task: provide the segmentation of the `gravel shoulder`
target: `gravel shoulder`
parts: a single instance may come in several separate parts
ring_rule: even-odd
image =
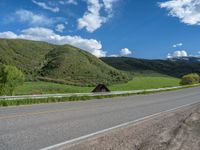
[[[199,150],[200,146],[200,103],[195,105],[189,106],[178,110],[159,115],[138,123],[131,125],[126,126],[122,128],[115,129],[106,133],[81,141],[72,144],[61,148],[58,150],[119,150],[181,150]]]

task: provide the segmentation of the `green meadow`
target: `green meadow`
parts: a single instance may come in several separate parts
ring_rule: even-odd
[[[113,91],[124,91],[135,90],[148,89],[163,88],[168,87],[179,86],[180,84],[180,80],[181,79],[177,78],[162,74],[152,71],[146,70],[148,71],[138,71],[133,73],[133,79],[131,80],[127,83],[123,84],[118,84],[112,85],[108,88]]]
[[[138,73],[134,75],[132,81],[131,79],[128,83],[122,84],[115,84],[108,87],[112,91],[119,91],[138,90],[143,89],[162,88],[167,87],[178,86],[180,82],[180,79],[160,74],[150,73],[149,74],[149,75]],[[15,94],[17,95],[34,94],[46,94],[65,93],[87,93],[92,91],[94,87],[84,87],[68,85],[48,82],[43,82],[39,81],[37,82],[25,82],[24,85],[20,86],[15,90]]]
[[[37,81],[39,82],[26,82],[21,86],[17,87],[16,91],[15,89],[15,93],[16,95],[37,94],[48,94],[65,93],[82,93],[89,92],[94,88],[90,87],[83,87],[68,85],[55,83],[47,82]]]
[[[153,77],[143,76],[145,77],[139,76],[141,77],[134,77],[132,80],[125,84],[116,84],[109,87],[111,91],[124,91],[133,90],[148,89],[163,88],[167,87],[178,86],[180,82],[180,79],[175,78],[171,77]]]

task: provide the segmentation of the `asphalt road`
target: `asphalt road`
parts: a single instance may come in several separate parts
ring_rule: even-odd
[[[69,140],[105,129],[127,122],[131,121],[150,115],[191,103],[200,102],[200,87],[196,87],[194,88],[186,89],[170,92],[159,93],[147,95],[142,95],[126,97],[121,97],[108,99],[87,101],[72,102],[26,106],[0,108],[0,150],[35,150],[43,148]]]

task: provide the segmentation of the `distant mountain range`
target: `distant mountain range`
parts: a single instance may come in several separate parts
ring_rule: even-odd
[[[200,62],[200,57],[176,57],[172,58],[167,59],[171,61],[176,61],[189,62],[191,63],[196,62]]]
[[[6,64],[15,66],[23,71],[26,76],[26,81],[35,80],[42,80],[70,84],[82,86],[91,86],[100,83],[110,84],[127,82],[130,79],[128,75],[108,65],[102,61],[91,54],[87,52],[72,46],[68,45],[63,45],[61,46],[49,44],[44,42],[40,42],[25,40],[16,39],[12,40],[4,39],[0,39],[0,65]]]
[[[123,57],[104,57],[106,58],[101,58],[102,60],[103,61],[109,65],[110,65],[117,69],[125,71],[134,72],[154,71],[160,73],[176,77],[181,77],[186,74],[195,72],[200,74],[200,65],[199,58],[193,57],[187,57],[177,58],[165,60],[152,60],[142,59]]]

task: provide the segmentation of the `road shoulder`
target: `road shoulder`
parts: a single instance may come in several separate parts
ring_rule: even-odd
[[[86,150],[84,149],[91,150],[100,150],[104,149],[115,150],[139,150],[137,149],[144,150],[153,150],[157,149],[162,150],[169,150],[176,149],[189,150],[187,149],[197,150],[200,146],[200,104],[195,104],[197,105],[192,105],[175,111],[169,112],[155,116],[144,121],[116,129],[110,131],[78,142],[59,148],[59,150]]]

